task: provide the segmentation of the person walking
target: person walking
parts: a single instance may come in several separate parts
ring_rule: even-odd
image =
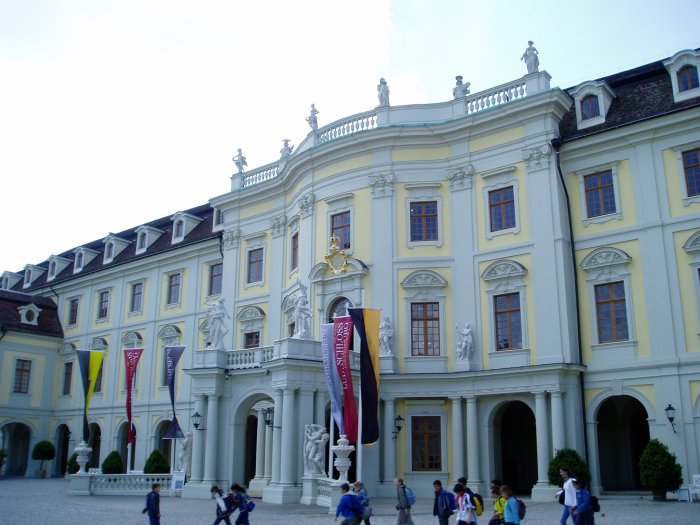
[[[453,490],[455,494],[455,499],[457,514],[456,521],[457,519],[457,525],[469,525],[475,523],[476,515],[475,510],[469,499],[465,486],[459,482],[454,486]]]
[[[491,487],[491,495],[494,499],[494,503],[493,505],[494,511],[489,521],[489,525],[502,525],[504,520],[504,509],[506,500],[501,494],[501,486],[493,484]]]
[[[518,510],[518,506],[517,499],[514,497],[512,489],[507,485],[503,485],[501,488],[501,495],[507,500],[504,509],[504,521],[505,525],[520,525],[520,520]]]
[[[560,469],[560,475],[564,481],[562,490],[564,498],[562,512],[560,520],[560,525],[566,525],[567,520],[571,515],[573,523],[575,523],[574,517],[572,516],[571,511],[572,507],[576,505],[576,490],[574,486],[575,477],[573,478],[570,470],[567,466]],[[559,494],[555,497],[559,498]]]
[[[159,502],[161,485],[157,483],[153,483],[151,492],[146,495],[146,504],[143,513],[148,513],[149,525],[160,525],[160,513]]]
[[[227,496],[228,501],[226,501],[223,493],[217,485],[212,485],[211,492],[212,496],[216,501],[216,518],[212,525],[217,525],[223,520],[227,525],[231,525],[230,519],[230,515],[233,511],[234,507],[231,495]]]
[[[237,483],[233,483],[230,488],[239,509],[239,513],[235,521],[235,525],[250,525],[249,520],[248,500],[249,499],[246,488]]]
[[[433,484],[435,496],[433,510],[433,516],[437,516],[438,518],[439,525],[448,525],[449,521],[449,518],[453,513],[447,492],[443,487],[440,480],[435,480]]]
[[[458,478],[458,483],[461,484],[464,490],[466,504],[472,508],[471,519],[470,523],[475,524],[477,523],[476,503],[474,494],[472,490],[468,487],[466,478],[463,477]]]
[[[398,512],[396,525],[414,525],[411,515],[411,504],[407,495],[407,489],[402,478],[396,478],[394,481],[394,485],[397,490],[397,501],[396,508]]]
[[[594,512],[591,500],[591,495],[583,480],[576,480],[574,483],[576,490],[576,503],[572,510],[574,521],[576,525],[594,525]]]
[[[360,521],[361,509],[359,498],[354,494],[350,492],[350,488],[348,483],[343,483],[340,485],[341,497],[337,505],[335,518],[336,522],[341,513],[344,518],[340,525],[358,525]]]
[[[361,481],[356,481],[353,485],[353,491],[359,499],[362,506],[362,511],[361,518],[365,525],[371,525],[370,521],[370,517],[373,513],[367,491]]]

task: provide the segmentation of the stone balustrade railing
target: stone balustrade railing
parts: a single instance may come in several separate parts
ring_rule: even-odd
[[[284,357],[315,358],[321,359],[319,349],[318,355],[306,353],[288,352],[282,355],[278,353],[281,349],[277,349],[273,346],[262,347],[249,349],[238,349],[225,352],[227,359],[227,367],[232,370],[254,368],[259,368],[264,364]],[[352,369],[359,369],[360,365],[360,352],[350,352],[350,364]],[[306,349],[315,345],[306,344],[302,346]],[[207,366],[206,364],[197,362],[195,366]]]
[[[320,478],[316,487],[316,504],[320,506],[327,507],[331,507],[332,495],[333,490],[337,490],[337,482],[329,478]]]
[[[170,491],[168,490],[171,485],[171,474],[117,474],[113,475],[103,474],[95,474],[89,473],[89,490],[91,495],[140,495],[147,494],[151,489],[152,483],[159,483],[162,487],[161,495],[168,495]]]
[[[377,115],[375,111],[368,112],[354,115],[346,119],[332,123],[318,130],[317,135],[317,144],[320,144],[356,133],[377,128]]]
[[[523,79],[493,88],[489,90],[465,97],[466,111],[469,116],[470,115],[497,106],[523,98],[527,96],[526,83]]]
[[[241,184],[243,188],[261,183],[274,178],[278,176],[280,162],[278,161],[273,163],[263,166],[250,172],[244,173],[242,176],[242,180]]]

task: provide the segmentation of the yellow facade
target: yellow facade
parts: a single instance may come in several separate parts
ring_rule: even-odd
[[[328,177],[340,174],[349,171],[362,169],[371,166],[373,162],[373,158],[371,154],[367,154],[363,155],[357,155],[350,158],[327,165],[314,170],[313,179],[314,181],[318,181]]]
[[[499,132],[493,133],[480,137],[471,139],[469,142],[469,150],[473,152],[496,147],[523,139],[526,135],[526,128],[523,126],[513,126]]]
[[[679,291],[682,308],[685,344],[687,351],[695,353],[700,352],[700,345],[697,334],[697,326],[699,318],[697,292],[695,286],[680,286]],[[683,246],[697,230],[682,230],[674,233],[674,248],[679,282],[692,283],[699,278],[697,271],[690,264],[692,258],[685,250]]]
[[[433,161],[447,159],[451,156],[451,149],[447,146],[440,146],[438,147],[427,147],[417,148],[413,147],[404,149],[398,148],[391,149],[391,162]]]

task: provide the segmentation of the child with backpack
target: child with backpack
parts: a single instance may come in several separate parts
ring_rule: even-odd
[[[494,511],[489,521],[489,525],[503,525],[504,519],[504,508],[506,503],[506,499],[500,493],[500,485],[491,485],[491,495],[494,499]]]
[[[230,518],[231,513],[235,510],[235,497],[231,494],[225,496],[218,485],[212,485],[211,492],[212,496],[216,501],[216,518],[212,525],[217,525],[223,520],[227,525],[231,525]]]
[[[456,514],[457,525],[465,525],[476,524],[476,513],[473,505],[466,491],[466,488],[461,483],[457,483],[453,489],[454,494],[455,492]]]
[[[520,522],[517,499],[514,497],[512,489],[507,485],[503,485],[501,488],[501,495],[507,500],[504,509],[504,525],[518,525]]]
[[[594,510],[591,501],[591,495],[582,479],[578,479],[573,482],[576,489],[576,504],[572,509],[575,525],[594,525]]]
[[[235,522],[235,525],[250,525],[249,520],[249,512],[252,511],[255,505],[250,498],[245,487],[242,486],[237,483],[233,483],[231,486],[231,490],[236,500],[239,511],[238,517]]]
[[[344,518],[340,525],[357,525],[359,524],[362,512],[362,506],[359,497],[350,491],[349,483],[343,483],[340,485],[341,497],[337,505],[335,519],[337,520],[341,514]]]
[[[396,478],[394,481],[394,485],[397,490],[397,503],[396,508],[398,513],[396,525],[414,525],[411,515],[411,508],[415,502],[415,497],[412,492],[404,483],[403,478]]]

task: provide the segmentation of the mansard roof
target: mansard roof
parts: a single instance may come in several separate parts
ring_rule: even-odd
[[[616,94],[603,123],[578,130],[574,104],[562,119],[559,126],[561,140],[566,141],[573,140],[597,133],[695,107],[700,107],[700,97],[674,103],[672,81],[663,59],[646,65],[597,79],[596,82],[605,82]],[[577,86],[564,90],[570,95]]]
[[[209,203],[182,211],[202,219],[185,237],[182,241],[172,245],[173,213],[144,224],[166,232],[161,236],[142,253],[136,255],[137,235],[136,230],[140,225],[136,225],[124,231],[112,234],[117,237],[131,242],[124,250],[120,252],[109,262],[105,264],[103,255],[105,247],[104,236],[90,242],[69,249],[56,255],[74,261],[75,257],[74,251],[79,248],[84,248],[96,251],[99,255],[87,262],[79,273],[74,273],[74,264],[69,264],[50,281],[51,285],[77,278],[87,274],[172,250],[211,239],[219,237],[222,233],[212,231],[214,210]],[[46,285],[48,272],[45,272],[35,281],[23,291],[28,291],[40,289]],[[22,290],[22,281],[12,286],[12,290]],[[48,268],[49,263],[48,259],[36,266]]]
[[[59,338],[63,338],[63,331],[60,323],[56,304],[49,298],[14,291],[0,290],[0,330],[3,334],[7,331],[18,332]],[[21,317],[18,308],[33,304],[41,310],[38,316],[36,325],[21,322]]]

